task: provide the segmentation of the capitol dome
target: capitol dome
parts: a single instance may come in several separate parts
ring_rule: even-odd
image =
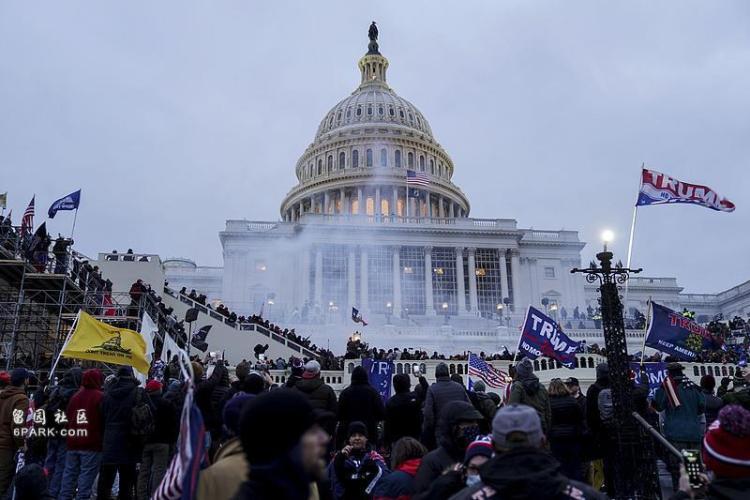
[[[428,121],[418,109],[388,86],[386,76],[389,62],[379,51],[376,28],[372,25],[367,53],[358,62],[361,78],[360,84],[353,93],[332,107],[319,124],[314,140],[297,161],[296,174],[299,183],[287,195],[281,205],[281,216],[284,221],[299,221],[307,214],[412,218],[444,218],[467,217],[470,209],[467,198],[451,181],[454,166],[449,156],[435,139]],[[407,188],[407,175],[412,179]]]

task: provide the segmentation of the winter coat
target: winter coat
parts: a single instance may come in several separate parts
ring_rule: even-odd
[[[750,476],[743,478],[716,478],[708,484],[706,491],[706,496],[702,497],[708,500],[746,500],[750,486]],[[670,500],[691,500],[691,495],[685,492],[677,491],[670,498]]]
[[[550,427],[551,413],[549,397],[546,389],[540,384],[536,375],[532,374],[528,378],[517,380],[513,383],[508,403],[513,404],[522,404],[530,406],[536,410],[541,420],[543,430],[546,434]]]
[[[211,430],[217,426],[216,417],[212,403],[212,397],[214,390],[222,381],[226,381],[228,387],[228,377],[226,368],[221,362],[215,366],[211,375],[205,380],[201,380],[196,383],[194,400],[201,412],[206,428]],[[220,415],[218,425],[222,425]]]
[[[672,408],[667,401],[667,393],[662,385],[657,389],[654,400],[654,407],[659,411],[664,411],[664,436],[671,441],[700,443],[705,429],[701,424],[700,416],[705,412],[705,398],[701,389],[684,376],[672,378],[675,383],[678,397],[681,403],[677,408]]]
[[[551,425],[547,436],[551,441],[558,440],[579,440],[584,430],[584,417],[581,408],[574,398],[568,394],[564,396],[550,396],[551,420]]]
[[[600,378],[588,388],[586,396],[586,422],[591,438],[589,441],[590,445],[590,458],[602,458],[609,432],[602,421],[599,411],[598,403],[599,395],[601,391],[610,387],[609,378]]]
[[[102,404],[102,413],[104,421],[104,429],[102,451],[102,464],[135,464],[141,459],[142,447],[140,442],[131,436],[131,416],[135,401],[136,391],[138,384],[132,376],[117,376],[105,393]]]
[[[154,421],[155,425],[153,433],[147,437],[145,443],[159,443],[172,445],[176,443],[179,434],[180,422],[180,417],[179,410],[169,401],[164,398],[160,392],[148,393],[149,399],[154,411]]]
[[[723,405],[722,399],[714,395],[712,391],[710,391],[703,389],[703,392],[705,400],[705,419],[706,429],[718,418],[718,414]]]
[[[292,452],[275,461],[269,466],[253,469],[248,475],[248,479],[241,484],[239,490],[232,500],[309,500],[311,493],[310,479],[305,472],[298,449],[297,452]],[[211,498],[220,498],[212,495]]]
[[[407,460],[397,466],[394,470],[383,477],[377,482],[373,491],[373,500],[409,500],[415,492],[415,476],[421,462],[421,458],[417,458]]]
[[[0,449],[8,449],[15,450],[23,445],[24,438],[19,433],[16,437],[14,434],[14,429],[20,429],[24,428],[29,406],[29,400],[24,391],[23,387],[9,386],[0,391]],[[20,424],[15,423],[13,419],[13,410],[18,410],[22,412],[23,418],[23,422]]]
[[[568,479],[559,472],[559,464],[551,455],[540,449],[529,447],[521,447],[496,456],[480,469],[481,483],[472,487],[468,487],[452,497],[451,500],[467,500],[477,498],[490,500],[535,499],[558,500],[574,498],[580,500],[597,499],[607,499],[606,495],[598,492],[586,484]]]
[[[66,442],[68,450],[85,451],[102,451],[103,431],[102,402],[105,397],[101,389],[103,382],[103,375],[99,369],[89,369],[84,372],[82,379],[82,387],[70,398],[66,412],[68,435]],[[83,435],[77,435],[80,430]]]
[[[495,402],[491,399],[489,395],[483,392],[478,392],[470,391],[468,395],[472,404],[475,408],[478,411],[483,415],[484,421],[482,424],[481,432],[484,434],[491,432],[491,424],[497,409]]]
[[[337,402],[335,392],[332,387],[324,383],[320,375],[313,378],[300,380],[295,384],[294,388],[305,395],[313,408],[314,409],[326,410],[335,414],[337,410]]]
[[[337,481],[343,489],[343,500],[370,500],[372,491],[367,492],[368,488],[378,482],[387,469],[382,457],[376,452],[366,449],[358,451],[352,451],[348,456],[340,452],[334,457],[333,465]]]
[[[465,446],[455,440],[453,429],[460,421],[465,420],[466,410],[478,415],[470,403],[449,405],[442,413],[439,425],[437,438],[438,448],[428,453],[423,458],[415,480],[416,492],[424,492],[430,487],[430,483],[441,475],[446,468],[452,465],[463,461],[465,450]]]
[[[391,445],[401,438],[407,436],[419,439],[422,425],[422,409],[419,401],[416,395],[412,392],[404,392],[396,394],[389,399],[385,407],[384,439],[385,445]]]
[[[56,423],[55,414],[59,411],[65,414],[68,404],[72,397],[79,389],[81,385],[83,372],[80,367],[74,367],[66,372],[58,385],[51,390],[50,395],[44,407],[47,426],[51,428],[55,428],[58,432],[65,428],[65,423]],[[59,434],[55,439],[62,439]]]
[[[464,401],[469,402],[468,396],[464,387],[460,384],[451,380],[448,376],[439,376],[427,391],[424,408],[424,417],[423,426],[424,436],[428,439],[433,436],[437,442],[438,437],[437,422],[447,404],[453,401]]]
[[[351,379],[351,385],[342,391],[339,399],[338,416],[340,433],[337,442],[341,445],[345,439],[345,434],[351,422],[360,421],[366,424],[368,431],[368,440],[374,444],[377,440],[377,424],[384,419],[384,406],[379,393],[369,383],[366,372],[363,367],[359,366],[354,369]]]
[[[200,472],[197,494],[197,500],[229,499],[233,497],[239,489],[241,484],[248,479],[249,467],[239,438],[232,438],[219,449],[214,457],[213,464]]]
[[[736,404],[743,406],[746,410],[750,411],[750,387],[742,387],[733,389],[725,393],[722,398],[723,405]]]

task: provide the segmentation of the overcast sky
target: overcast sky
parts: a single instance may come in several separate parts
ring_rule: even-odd
[[[16,222],[34,192],[37,197],[37,224],[52,200],[80,187],[84,190],[74,239],[87,255],[116,248],[193,258],[202,265],[222,265],[218,234],[227,219],[278,220],[280,200],[295,183],[294,167],[325,113],[359,84],[358,60],[366,51],[368,24],[378,20],[381,52],[390,60],[389,85],[425,113],[436,137],[455,162],[454,182],[468,195],[474,218],[516,218],[521,228],[578,230],[585,242],[584,263],[599,249],[599,235],[605,227],[617,233],[614,251],[624,260],[641,164],[685,180],[709,185],[738,206],[731,215],[691,206],[644,207],[639,213],[633,262],[651,276],[675,276],[688,292],[717,292],[750,279],[750,215],[750,3],[743,1],[603,2],[545,1],[462,2],[404,1],[353,2],[349,1],[280,2],[0,2],[0,192],[7,190]],[[50,224],[51,231],[69,233],[73,213],[60,213]]]

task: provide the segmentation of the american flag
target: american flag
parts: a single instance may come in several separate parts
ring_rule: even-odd
[[[420,186],[429,186],[430,184],[429,177],[424,173],[419,172],[412,170],[406,170],[406,180],[407,186],[411,185]]]
[[[498,392],[507,399],[506,393],[512,382],[512,378],[506,373],[493,367],[474,353],[469,353],[469,363],[468,370],[469,380],[471,384],[473,378],[482,380],[490,388],[498,389]]]
[[[33,223],[35,200],[35,196],[33,196],[22,217],[21,226],[21,233],[31,232],[33,228]]]

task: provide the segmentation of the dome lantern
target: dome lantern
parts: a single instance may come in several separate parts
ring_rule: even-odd
[[[368,52],[359,60],[359,66],[361,73],[361,82],[360,89],[366,86],[373,85],[380,85],[387,88],[386,79],[386,71],[388,67],[388,60],[380,54],[377,41],[378,35],[378,29],[374,20],[369,29],[368,35],[370,40],[368,47]]]

